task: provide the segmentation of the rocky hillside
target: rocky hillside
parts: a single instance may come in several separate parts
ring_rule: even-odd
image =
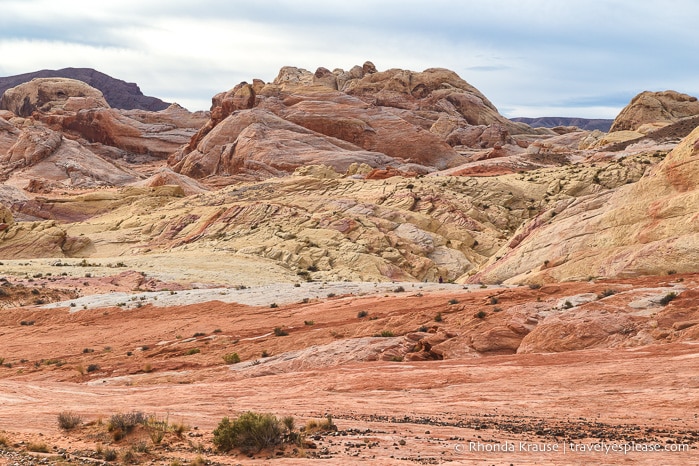
[[[5,77],[0,77],[0,96],[8,89],[30,81],[36,78],[67,78],[81,81],[101,91],[109,105],[114,108],[129,110],[137,109],[141,110],[158,111],[166,109],[170,104],[155,97],[143,95],[138,85],[134,83],[130,83],[117,79],[93,69],[87,68],[65,68],[57,70],[45,70]],[[0,109],[4,108],[0,104]]]
[[[379,72],[369,61],[349,71],[320,68],[314,73],[293,67],[284,67],[272,84],[255,79],[252,84],[243,83],[215,97],[211,119],[190,143],[171,156],[168,162],[176,172],[197,178],[221,176],[237,179],[261,179],[290,173],[300,166],[323,163],[344,174],[352,164],[363,164],[376,169],[391,169],[419,174],[455,167],[471,161],[472,149],[490,149],[490,157],[523,153],[514,135],[537,135],[537,131],[526,125],[512,122],[501,116],[486,97],[450,70],[428,69],[421,73],[397,69]],[[491,152],[495,148],[502,152]]]
[[[551,209],[521,227],[491,263],[474,278],[490,282],[514,281],[522,282],[578,280],[596,276],[629,276],[694,271],[699,257],[699,224],[696,220],[699,195],[699,127],[689,135],[655,167],[648,169],[638,182],[576,200],[567,200],[556,203]]]
[[[0,165],[5,181],[1,195],[14,219],[5,223],[0,242],[1,257],[106,257],[191,252],[214,263],[219,255],[274,263],[288,279],[459,281],[542,283],[599,276],[637,275],[691,270],[693,235],[693,135],[662,161],[684,132],[693,129],[691,117],[667,125],[646,119],[658,127],[638,140],[597,131],[536,129],[504,119],[484,95],[452,72],[444,69],[379,71],[369,62],[348,71],[319,68],[315,73],[285,66],[273,82],[242,83],[214,97],[213,112],[192,114],[174,105],[161,112],[111,109],[99,91],[79,81],[57,78],[35,80],[6,91],[2,99],[8,109],[0,120]],[[654,206],[660,202],[674,206],[666,221]]]
[[[511,118],[512,121],[525,123],[533,127],[542,127],[549,128],[575,126],[580,129],[589,131],[598,130],[605,132],[608,132],[614,120],[608,119],[590,119],[580,118],[558,117],[542,117],[536,118],[519,117],[515,118]]]

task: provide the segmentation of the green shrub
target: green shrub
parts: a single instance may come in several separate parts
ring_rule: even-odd
[[[385,337],[393,337],[395,336],[393,332],[389,330],[383,330],[376,336]]]
[[[668,304],[673,300],[677,298],[677,293],[673,292],[670,292],[660,299],[659,303],[664,306]]]
[[[288,334],[287,330],[286,332],[282,327],[275,327],[273,331],[275,336],[279,336],[277,337],[283,336],[287,336]]]
[[[200,353],[200,349],[198,348],[192,348],[188,350],[187,350],[185,354],[186,355],[192,355]]]
[[[230,353],[223,356],[223,358],[226,364],[235,364],[240,362],[241,360],[239,356],[235,351],[234,353]]]
[[[282,442],[283,436],[283,428],[281,423],[274,415],[251,412],[245,412],[232,421],[227,417],[223,418],[213,433],[213,442],[217,449],[224,452],[237,448],[246,453],[253,452],[258,452],[266,448],[272,447]]]

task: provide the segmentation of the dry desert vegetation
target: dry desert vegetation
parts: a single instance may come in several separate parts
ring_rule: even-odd
[[[504,118],[484,95],[448,69],[378,71],[371,62],[348,70],[282,68],[272,83],[254,79],[213,97],[211,111],[191,113],[174,103],[163,110],[120,107],[81,80],[45,76],[5,90],[0,108],[0,465],[128,464],[199,465],[258,464],[495,464],[536,465],[603,464],[687,465],[699,462],[699,268],[699,104],[696,98],[673,91],[639,93],[619,115],[608,132],[571,127],[536,128]]]

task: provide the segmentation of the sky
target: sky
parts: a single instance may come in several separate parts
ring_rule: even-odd
[[[283,65],[315,71],[319,67],[348,69],[369,60],[380,70],[399,68],[419,71],[434,67],[449,68],[478,89],[507,117],[557,116],[612,119],[638,92],[672,90],[699,96],[699,3],[695,0],[351,0],[117,0],[0,0],[0,77],[47,69],[89,67],[140,86],[143,93],[196,110],[209,109],[213,95],[256,77],[270,83]]]

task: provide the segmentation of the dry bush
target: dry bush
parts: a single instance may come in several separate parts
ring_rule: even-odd
[[[67,431],[75,428],[82,424],[82,417],[76,414],[69,411],[65,411],[58,414],[58,423],[60,428]]]
[[[282,424],[274,415],[251,412],[245,412],[232,421],[226,416],[214,431],[213,443],[220,450],[226,452],[236,448],[246,453],[251,452],[258,452],[264,449],[280,444],[283,440],[283,429]]]

